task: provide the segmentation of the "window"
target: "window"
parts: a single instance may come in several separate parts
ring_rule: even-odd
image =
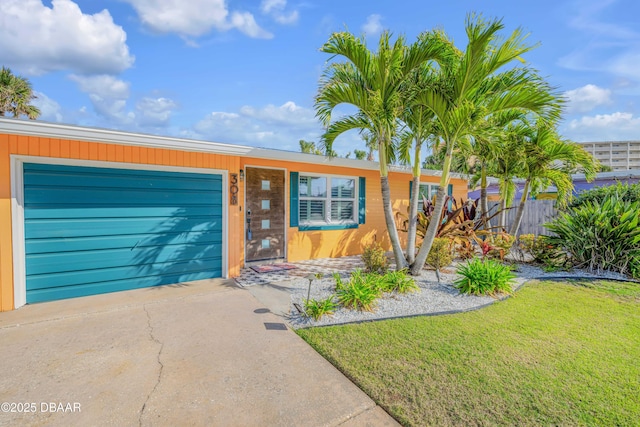
[[[356,179],[343,177],[300,175],[298,188],[299,196],[299,216],[300,224],[307,225],[340,224],[355,223],[357,210],[356,205]]]
[[[422,184],[421,182],[420,187],[419,196],[418,198],[419,208],[421,208],[423,203],[423,197],[427,199],[432,201],[434,197],[437,193],[439,186],[438,184]]]
[[[424,198],[433,202],[434,198],[437,194],[439,188],[439,184],[435,184],[421,183],[418,198],[418,209],[420,212],[423,208],[423,195]],[[453,188],[452,184],[448,184],[446,192],[447,195],[452,197],[453,192]],[[413,183],[410,181],[409,190],[409,198],[410,196]],[[453,201],[450,198],[448,207],[451,208]]]

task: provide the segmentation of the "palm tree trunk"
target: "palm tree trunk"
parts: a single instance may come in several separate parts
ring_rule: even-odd
[[[530,179],[526,179],[524,187],[519,206],[518,207],[514,221],[509,232],[509,234],[515,237],[517,232],[518,232],[523,215],[525,204],[528,197],[528,193],[530,184]]]
[[[439,223],[445,204],[446,192],[444,187],[440,186],[437,193],[435,207],[424,238],[414,262],[411,266],[410,273],[415,276],[420,275],[421,271],[423,268],[437,232]]]
[[[443,169],[439,187],[437,192],[436,201],[433,213],[423,240],[415,260],[410,269],[410,273],[415,276],[420,275],[434,241],[439,225],[439,220],[445,207],[446,189],[448,184],[452,158],[453,144],[448,142],[444,162]]]
[[[500,201],[500,205],[499,226],[501,230],[501,231],[506,230],[506,218],[507,202],[505,198],[501,198],[503,199]]]
[[[381,185],[384,216],[396,263],[396,270],[403,270],[406,266],[405,258],[400,243],[399,236],[394,219],[393,214],[388,176],[381,176]]]
[[[488,218],[488,206],[487,183],[487,179],[486,168],[484,164],[481,167],[481,187],[480,196],[481,212],[483,224],[485,230],[488,230],[492,227]]]
[[[406,256],[407,263],[410,265],[414,262],[415,258],[417,231],[417,222],[418,200],[420,188],[420,176],[414,176],[410,198],[409,214],[408,233]]]
[[[420,184],[421,166],[420,162],[421,158],[421,148],[422,142],[416,139],[416,146],[414,155],[413,176],[413,181],[412,190],[410,196],[408,234],[406,254],[406,259],[408,264],[411,265],[415,258],[417,222],[418,200],[420,189]]]

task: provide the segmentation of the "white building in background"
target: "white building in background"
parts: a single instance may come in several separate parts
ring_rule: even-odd
[[[619,141],[597,142],[581,142],[579,143],[596,158],[601,164],[609,166],[615,171],[619,171],[633,169],[640,169],[640,140],[635,141]]]

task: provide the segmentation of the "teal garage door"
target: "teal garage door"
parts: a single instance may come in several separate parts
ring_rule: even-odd
[[[223,209],[222,176],[218,174],[207,174],[34,164],[24,163],[24,198],[26,273],[26,300],[30,303],[147,287],[222,276]]]

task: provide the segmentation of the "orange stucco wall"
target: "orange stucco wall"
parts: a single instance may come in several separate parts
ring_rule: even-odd
[[[10,155],[27,155],[31,156],[139,164],[226,170],[232,173],[239,173],[240,157],[204,153],[111,144],[15,135],[0,134],[0,312],[14,309],[12,240],[11,223],[11,194]],[[242,262],[242,248],[235,231],[241,228],[239,206],[229,206],[228,219],[229,232],[228,241],[228,272],[231,277],[238,276]]]
[[[289,180],[289,172],[310,173],[366,177],[366,222],[356,229],[311,231],[301,231],[296,227],[287,227],[287,259],[292,262],[309,259],[346,256],[361,254],[364,247],[374,242],[380,242],[387,250],[391,247],[387,232],[382,205],[380,174],[378,170],[363,170],[354,168],[330,166],[325,163],[316,164],[304,163],[292,163],[287,161],[267,160],[255,158],[241,158],[241,167],[252,166],[286,169],[286,210],[290,213]],[[409,200],[409,183],[412,179],[412,175],[408,173],[390,172],[389,179],[394,212],[406,213]],[[459,179],[452,179],[455,198],[467,198],[467,181]],[[439,184],[439,177],[431,176],[422,176],[421,182]],[[401,232],[400,237],[404,246],[406,235]]]

